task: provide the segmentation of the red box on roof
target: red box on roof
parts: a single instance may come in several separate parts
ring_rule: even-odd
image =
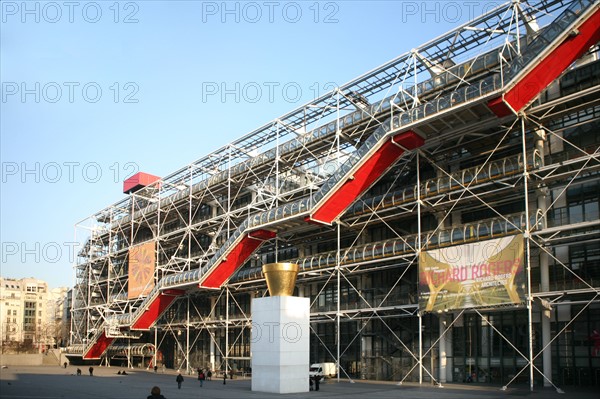
[[[160,179],[161,177],[142,172],[139,172],[124,181],[123,186],[123,193],[130,193],[135,192],[147,186],[151,185]]]

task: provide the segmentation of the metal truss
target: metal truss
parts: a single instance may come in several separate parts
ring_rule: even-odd
[[[513,113],[499,116],[489,103],[509,89],[518,75],[535,67],[549,44],[567,34],[581,16],[599,8],[596,1],[511,1],[371,71],[190,164],[78,223],[76,229],[86,240],[75,265],[70,353],[84,353],[102,337],[109,339],[101,354],[105,361],[124,345],[152,343],[152,347],[173,354],[172,367],[191,373],[197,367],[228,370],[233,362],[250,362],[251,313],[246,299],[267,295],[260,267],[275,260],[299,263],[298,294],[311,298],[311,337],[316,347],[341,368],[338,377],[357,378],[341,364],[350,352],[378,338],[409,360],[390,375],[400,383],[410,380],[446,383],[440,367],[433,366],[433,351],[445,352],[445,337],[465,314],[478,314],[492,327],[485,312],[527,311],[529,339],[527,350],[514,348],[527,363],[513,379],[528,371],[531,390],[537,371],[550,384],[556,386],[548,372],[549,346],[563,331],[549,337],[550,313],[559,307],[578,303],[586,307],[599,302],[600,282],[587,280],[555,252],[556,247],[599,238],[600,217],[578,222],[557,218],[570,187],[599,180],[600,154],[598,143],[573,142],[566,132],[600,126],[598,63],[578,67],[582,70],[597,68],[570,93],[558,82]],[[522,233],[526,242],[527,295],[517,307],[473,308],[435,315],[419,312],[416,287],[419,254],[425,250]],[[314,207],[331,196],[381,144],[408,130],[427,138],[420,148],[407,151],[330,223],[306,223]],[[226,250],[244,235],[259,231],[275,231],[277,236],[263,238],[262,246],[217,288],[202,286],[204,279],[227,255]],[[130,249],[147,242],[155,243],[156,262],[151,290],[144,295],[128,299],[128,258]],[[149,327],[136,330],[133,323],[155,298],[174,288],[183,292]],[[395,359],[374,352],[356,362],[366,369],[378,363],[395,370]],[[545,316],[543,348],[536,353],[533,344],[534,314]],[[548,269],[550,262],[570,275],[561,282],[549,280]],[[373,281],[378,272],[391,277],[380,292]],[[416,320],[415,332],[398,330],[397,323]],[[333,325],[334,346],[318,332]],[[423,336],[424,323],[438,335],[433,338]],[[348,325],[358,326],[342,339],[342,332]],[[544,368],[535,365],[536,358],[544,356]],[[327,294],[332,303],[320,303]],[[159,362],[157,351],[150,365]],[[592,49],[585,57],[595,57]]]

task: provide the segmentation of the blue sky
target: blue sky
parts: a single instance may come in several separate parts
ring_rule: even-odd
[[[123,198],[121,182],[136,170],[164,176],[324,93],[328,83],[344,83],[480,14],[499,2],[449,1],[296,1],[249,2],[175,1],[109,1],[89,2],[2,1],[0,78],[2,82],[0,118],[2,179],[1,184],[1,276],[17,278],[33,276],[47,281],[51,287],[73,285],[72,257],[75,223]],[[223,97],[222,88],[234,91]]]

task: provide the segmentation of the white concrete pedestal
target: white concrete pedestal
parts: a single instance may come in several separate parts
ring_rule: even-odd
[[[286,296],[252,298],[252,335],[251,344],[252,366],[252,391],[275,393],[296,393],[309,391],[308,373],[309,369],[309,344],[310,328],[309,323],[310,305],[309,298]]]

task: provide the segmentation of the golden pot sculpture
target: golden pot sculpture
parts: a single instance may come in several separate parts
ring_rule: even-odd
[[[263,265],[262,270],[266,280],[270,296],[292,296],[294,289],[297,275],[300,267],[296,264],[290,263],[272,263]]]

